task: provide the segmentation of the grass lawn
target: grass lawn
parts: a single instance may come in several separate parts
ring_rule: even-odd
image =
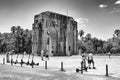
[[[23,65],[23,67],[20,67],[20,64],[15,65],[15,64],[12,66],[8,63],[4,65],[2,63],[3,59],[5,56],[6,55],[1,55],[0,58],[0,80],[120,80],[120,56],[111,56],[110,60],[108,57],[109,56],[94,56],[94,58],[96,69],[94,70],[91,69],[87,72],[83,72],[83,74],[79,73],[76,73],[75,70],[76,68],[80,67],[81,56],[62,57],[50,57],[50,60],[47,61],[48,68],[49,69],[45,70],[45,61],[42,61],[40,57],[36,55],[34,60],[37,64],[37,62],[41,65],[37,66],[34,66],[34,68],[30,68],[32,67],[30,66]],[[110,77],[106,77],[105,74],[105,65],[108,64],[109,76]],[[65,70],[65,72],[61,72],[60,70],[61,66],[61,62],[63,62],[63,66]],[[24,60],[26,63],[28,59],[28,55],[27,55],[24,58]],[[16,55],[14,55],[13,58],[14,62],[16,59]],[[18,59],[19,62],[22,56],[22,55],[20,55]]]

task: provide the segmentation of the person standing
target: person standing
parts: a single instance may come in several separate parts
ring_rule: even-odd
[[[111,54],[112,53],[108,52],[109,60],[111,55]]]
[[[95,69],[94,65],[93,54],[91,53],[89,53],[88,58],[88,68],[91,69],[91,62],[94,70]]]
[[[41,60],[43,60],[44,52],[44,50],[41,50]]]
[[[10,63],[9,54],[10,56],[9,52],[6,52],[6,62],[9,63]]]
[[[27,54],[25,50],[24,53],[25,56]]]
[[[82,53],[82,63],[84,68],[86,68],[86,57],[85,53]]]
[[[47,49],[45,56],[49,61],[49,53]]]
[[[79,49],[79,55],[81,55],[81,49]]]

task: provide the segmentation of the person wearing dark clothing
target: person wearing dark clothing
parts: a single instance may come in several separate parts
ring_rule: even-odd
[[[83,67],[86,67],[86,56],[84,52],[82,55],[82,59]]]

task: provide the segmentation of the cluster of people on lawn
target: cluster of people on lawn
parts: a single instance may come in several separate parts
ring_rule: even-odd
[[[91,65],[93,69],[95,69],[94,62],[93,53],[87,53],[87,54],[84,52],[79,52],[80,55],[81,53],[82,59],[83,67],[86,67],[90,69],[91,69]],[[108,52],[108,54],[107,54],[109,57],[110,60],[111,52]],[[88,66],[87,67],[87,62],[88,62]]]
[[[94,62],[93,53],[89,53],[87,57],[85,53],[83,53],[81,54],[82,58],[83,67],[87,68],[85,67],[87,67],[86,63],[87,64],[86,62],[88,62],[88,68],[91,69],[91,65],[92,63],[92,68],[95,69]]]
[[[45,61],[43,60],[49,60],[49,58],[48,51],[41,50],[41,60]],[[16,50],[12,50],[6,53],[6,59],[8,60],[6,60],[8,64],[10,61],[10,56],[11,54],[11,58],[12,60],[12,55],[17,53],[14,51]],[[27,54],[25,50],[23,53],[23,55],[26,55]],[[33,55],[35,54],[30,54]]]
[[[94,62],[93,53],[89,53],[87,56],[85,52],[83,52],[81,53],[82,59],[83,67],[87,67],[87,61],[88,63],[88,68],[91,69],[91,65],[93,69],[95,69]],[[42,50],[41,49],[41,53],[40,57],[41,55],[41,60],[43,60],[43,61],[47,59],[48,61],[49,59],[49,55],[48,51]],[[10,50],[12,51],[8,52],[6,58],[7,56],[7,61],[9,61],[9,55],[14,54],[16,52],[14,50]],[[108,55],[110,59],[110,57],[111,53],[109,51]],[[28,53],[24,52],[24,55]],[[79,54],[80,54],[80,53],[79,52]],[[12,59],[12,56],[11,57]]]

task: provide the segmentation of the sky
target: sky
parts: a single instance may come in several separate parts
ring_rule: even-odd
[[[44,11],[51,11],[62,14],[71,16],[72,17],[78,22],[78,31],[82,29],[83,30],[85,31],[85,36],[88,32],[89,33],[93,36],[91,37],[96,37],[99,39],[106,40],[112,37],[115,29],[120,29],[120,0],[0,0],[0,32],[4,33],[5,32],[10,32],[10,28],[13,26],[20,26],[25,29],[28,29],[32,30],[32,26],[34,19],[34,15],[39,14]]]

